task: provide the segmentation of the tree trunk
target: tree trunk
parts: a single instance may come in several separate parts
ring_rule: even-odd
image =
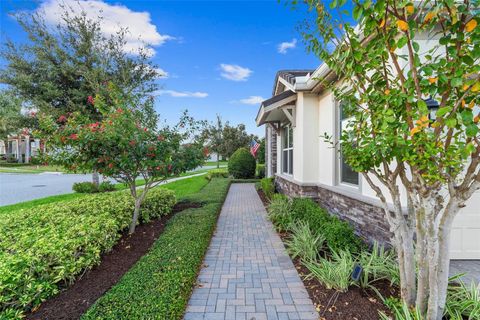
[[[92,176],[92,183],[98,188],[100,183],[99,182],[100,178],[99,180],[99,175],[98,171],[94,170],[93,169]]]
[[[217,154],[217,170],[220,166],[220,156],[221,155]]]
[[[428,296],[429,288],[428,281],[429,277],[428,268],[426,238],[426,229],[424,223],[424,214],[423,210],[416,210],[416,247],[417,267],[418,271],[417,280],[417,288],[416,307],[420,310],[422,314],[425,314],[427,307]]]
[[[141,197],[135,199],[135,207],[134,212],[131,223],[129,229],[129,234],[133,234],[134,233],[140,212],[141,202]]]

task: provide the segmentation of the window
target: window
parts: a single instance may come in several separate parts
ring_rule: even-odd
[[[282,133],[282,172],[286,174],[293,175],[293,129],[290,125],[283,128]]]
[[[342,144],[340,138],[342,131],[346,129],[349,119],[346,115],[341,104],[340,105],[340,116],[338,136],[339,146],[339,181],[341,184],[345,184],[357,186],[359,185],[359,175],[357,172],[353,171],[351,167],[344,161],[342,151]]]

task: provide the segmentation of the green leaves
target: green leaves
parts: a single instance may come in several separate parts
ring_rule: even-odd
[[[134,207],[134,201],[126,191],[119,191],[100,195],[87,195],[78,199],[43,205],[24,210],[17,210],[3,214],[0,224],[0,234],[6,235],[0,241],[0,295],[2,303],[0,307],[0,319],[13,312],[21,313],[34,307],[58,292],[59,286],[74,280],[81,272],[99,263],[101,254],[108,251],[112,248],[119,236],[119,232],[128,226]],[[176,201],[173,192],[159,188],[150,191],[145,200],[142,212],[143,221],[169,213]]]

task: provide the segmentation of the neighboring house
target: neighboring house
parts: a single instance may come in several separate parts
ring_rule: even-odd
[[[16,159],[16,162],[24,163],[28,163],[32,157],[38,155],[40,151],[44,146],[40,139],[36,139],[29,135],[18,135],[16,136],[9,136],[7,140],[7,145],[5,145],[5,141],[0,141],[0,155],[3,155],[7,157]]]
[[[275,78],[272,97],[261,104],[256,120],[258,126],[266,125],[266,175],[274,178],[278,190],[290,196],[310,197],[314,199],[331,213],[339,216],[353,225],[360,236],[370,241],[376,240],[382,243],[388,243],[391,235],[378,199],[366,181],[349,167],[341,158],[338,144],[334,147],[322,137],[326,133],[335,135],[337,142],[345,120],[342,116],[340,104],[334,97],[333,93],[322,86],[320,79],[334,82],[338,80],[325,64],[314,70],[293,70],[279,71]],[[480,196],[477,192],[457,216],[452,231],[451,259],[480,259]],[[425,39],[421,45],[429,45],[429,39]]]

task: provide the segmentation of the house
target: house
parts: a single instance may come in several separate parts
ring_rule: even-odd
[[[315,70],[288,70],[280,71],[276,74],[271,98],[261,104],[256,119],[257,126],[265,125],[266,135],[266,176],[275,178],[275,183],[279,191],[290,196],[299,197],[311,197],[333,214],[339,216],[353,225],[357,233],[365,239],[371,241],[375,240],[381,243],[388,243],[391,235],[378,199],[375,193],[361,175],[353,171],[340,157],[338,147],[334,148],[322,136],[326,133],[339,138],[343,121],[339,104],[332,92],[322,86],[320,79],[327,81],[337,81],[336,77],[324,63]],[[480,259],[480,200],[480,194],[476,193],[456,218],[452,232],[451,259]],[[431,45],[430,40],[426,38],[421,45]]]
[[[40,150],[44,149],[44,145],[41,140],[35,138],[30,135],[24,135],[21,134],[17,135],[10,135],[6,141],[0,141],[0,156],[4,157],[10,161],[10,162],[29,163],[30,159],[35,156],[39,154]]]

